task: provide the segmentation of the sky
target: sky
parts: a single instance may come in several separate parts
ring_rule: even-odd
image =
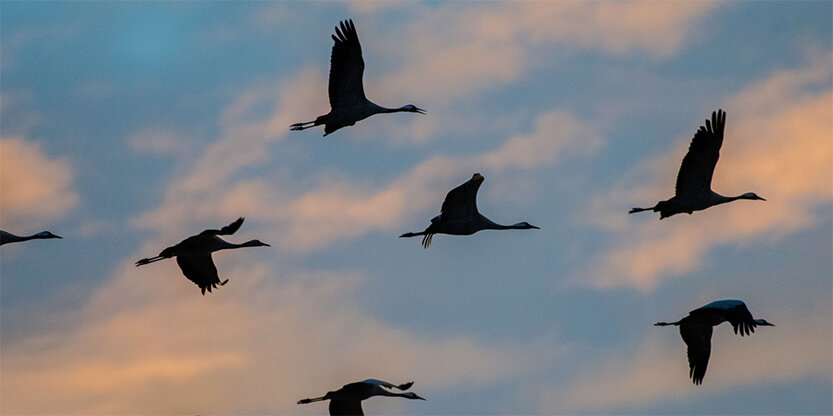
[[[3,2],[0,12],[0,228],[19,235],[48,230],[64,238],[2,246],[0,258],[0,413],[9,414],[325,414],[326,403],[295,404],[367,377],[405,383],[427,401],[373,398],[363,403],[367,414],[832,414],[833,406],[833,4],[826,1],[694,2]],[[365,53],[365,94],[382,106],[417,105],[428,113],[378,115],[324,137],[322,127],[291,133],[288,126],[328,112],[326,88],[333,27],[352,17]],[[768,201],[742,201],[660,220],[658,213],[626,213],[672,197],[677,170],[696,129],[719,107],[727,112],[726,136],[712,186],[724,196],[755,192]],[[775,323],[741,339],[727,323],[714,328],[711,360],[702,386],[691,384],[684,344],[675,327],[654,327],[718,299],[744,299],[754,316]],[[230,242],[258,239],[272,245],[214,253],[221,278],[229,283],[203,297],[171,259],[136,268],[134,263],[205,229],[224,227],[239,217],[247,218]],[[445,194],[478,172],[485,177],[478,196],[479,211],[498,223],[530,222],[541,230],[484,231],[467,237],[436,235],[430,248],[398,234],[423,230],[438,213]]]

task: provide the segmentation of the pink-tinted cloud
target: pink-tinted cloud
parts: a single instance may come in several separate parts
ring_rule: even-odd
[[[673,183],[680,161],[688,146],[688,140],[681,141],[674,151],[625,174],[618,186],[594,201],[596,224],[609,229],[618,239],[611,250],[595,260],[589,272],[575,278],[598,287],[629,286],[650,291],[664,278],[697,270],[709,251],[721,245],[773,239],[810,226],[817,221],[815,208],[833,199],[833,181],[830,174],[833,164],[833,95],[828,81],[831,75],[829,61],[820,62],[804,69],[781,72],[755,84],[728,100],[726,136],[712,186],[716,192],[728,195],[755,192],[766,198],[767,202],[740,201],[688,215],[678,215],[660,222],[654,215],[628,216],[623,213],[627,207],[649,205],[673,195]],[[636,178],[647,181],[637,185]]]
[[[42,225],[62,217],[78,203],[78,196],[72,188],[73,172],[70,162],[64,158],[53,159],[46,155],[40,144],[17,137],[0,139],[0,190],[0,222],[8,231],[17,232],[41,231]]]
[[[384,189],[376,189],[357,181],[323,173],[316,187],[299,195],[289,186],[280,186],[289,182],[281,170],[271,179],[233,179],[233,167],[211,168],[221,153],[231,165],[241,167],[246,163],[254,163],[264,156],[248,146],[264,151],[257,138],[253,145],[240,136],[221,140],[222,144],[212,146],[187,177],[170,185],[165,202],[157,209],[135,220],[142,226],[172,232],[187,232],[182,226],[198,219],[211,219],[221,224],[241,215],[258,218],[269,229],[272,240],[287,249],[305,251],[318,249],[338,241],[355,238],[370,232],[382,230],[398,232],[404,219],[417,213],[427,215],[438,209],[446,192],[478,171],[486,175],[514,169],[534,169],[554,164],[565,152],[585,156],[601,147],[601,138],[593,127],[567,113],[555,111],[539,116],[531,133],[510,138],[498,148],[481,154],[458,158],[435,156],[421,163],[408,172],[390,182]]]
[[[234,256],[214,255],[219,267],[230,282],[215,293],[200,297],[198,289],[183,277],[172,260],[137,269],[128,263],[104,286],[97,290],[82,310],[60,318],[62,323],[38,335],[3,346],[2,410],[3,414],[170,414],[174,413],[273,414],[321,414],[322,406],[297,406],[298,399],[324,393],[345,383],[370,377],[416,382],[415,390],[430,398],[430,391],[464,383],[469,384],[492,383],[521,375],[554,360],[557,354],[548,339],[516,344],[487,344],[463,335],[429,339],[390,324],[396,316],[378,317],[367,314],[352,298],[364,279],[360,274],[343,272],[290,272],[271,263],[257,263],[248,253],[234,252]],[[383,412],[392,412],[398,404],[393,404]]]

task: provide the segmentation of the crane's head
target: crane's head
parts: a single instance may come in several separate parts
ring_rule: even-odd
[[[402,110],[408,112],[413,112],[421,114],[425,114],[427,112],[426,111],[411,104],[409,104],[402,107],[401,108]]]
[[[764,319],[756,319],[755,321],[757,325],[762,326],[775,326]]]
[[[406,392],[401,395],[401,397],[404,397],[410,399],[427,400],[423,398],[412,392]]]
[[[257,247],[261,246],[272,247],[268,244],[260,241],[261,240],[254,239],[256,240],[251,240],[244,243],[242,245],[246,247]]]
[[[56,238],[61,239],[63,238],[59,236],[52,233],[48,231],[44,231],[36,234],[37,237],[46,239],[49,238]]]
[[[760,200],[765,201],[767,200],[763,198],[752,192],[750,192],[742,195],[741,196],[742,199],[756,200]]]

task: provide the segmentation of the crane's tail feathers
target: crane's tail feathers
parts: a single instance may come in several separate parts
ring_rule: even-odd
[[[311,122],[304,122],[292,124],[289,129],[293,131],[302,130],[313,127],[315,122],[313,121],[309,121]]]
[[[400,390],[408,390],[414,383],[412,380],[411,382],[405,383],[395,387],[399,389]]]
[[[399,236],[399,238],[408,237],[412,237],[422,235],[424,235],[424,233],[419,233],[407,232],[409,233],[405,233]]]
[[[309,398],[303,399],[298,401],[297,404],[305,404],[324,400],[324,397],[320,397],[316,398]]]
[[[161,260],[165,259],[167,257],[159,256],[154,256],[156,257],[148,258],[144,258],[140,260],[135,263],[135,266],[139,266],[144,265]]]

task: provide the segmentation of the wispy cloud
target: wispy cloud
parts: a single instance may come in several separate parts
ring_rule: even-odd
[[[345,383],[370,377],[417,382],[423,395],[430,396],[430,391],[462,383],[473,384],[503,382],[553,362],[557,354],[549,339],[516,344],[490,345],[463,335],[430,339],[390,324],[396,317],[371,317],[352,298],[365,279],[360,273],[336,272],[291,272],[268,263],[257,263],[244,252],[231,256],[217,256],[223,275],[231,281],[214,295],[200,296],[196,287],[182,277],[173,260],[153,265],[157,270],[138,269],[128,264],[108,283],[96,291],[82,310],[64,318],[71,326],[58,325],[40,335],[3,346],[4,372],[2,381],[3,413],[119,414],[124,413],[171,414],[200,412],[306,414],[321,413],[321,407],[295,405],[298,399],[327,391]]]
[[[51,159],[44,151],[39,143],[30,141],[20,137],[0,138],[0,189],[0,221],[7,230],[13,232],[26,232],[33,229],[39,229],[44,223],[61,218],[78,203],[79,198],[76,192],[72,189],[73,171],[71,164],[66,158]]]
[[[628,286],[651,291],[662,279],[697,270],[709,251],[719,246],[763,239],[770,240],[809,226],[817,221],[815,208],[833,199],[833,182],[829,173],[833,165],[833,116],[831,112],[833,96],[829,82],[831,74],[829,62],[823,61],[804,69],[780,72],[751,86],[728,100],[726,137],[712,185],[717,192],[732,195],[753,191],[766,198],[768,202],[752,203],[741,201],[695,213],[692,217],[680,215],[659,222],[655,216],[643,214],[644,218],[628,217],[624,212],[628,207],[649,204],[672,197],[674,178],[689,141],[681,141],[674,151],[634,169],[624,175],[625,179],[594,202],[596,224],[608,228],[617,241],[609,251],[593,261],[590,271],[575,278],[601,288]],[[691,125],[692,135],[697,125]]]

